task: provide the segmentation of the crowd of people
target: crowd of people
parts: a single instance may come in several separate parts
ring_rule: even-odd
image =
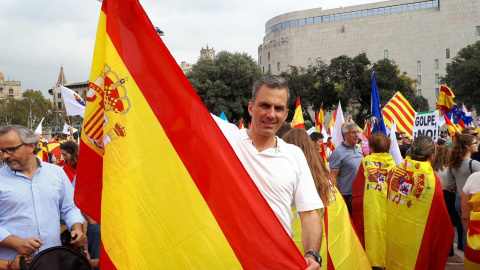
[[[406,269],[438,269],[447,262],[464,263],[454,253],[454,225],[458,235],[457,248],[465,251],[465,269],[480,269],[480,244],[475,240],[480,231],[480,164],[477,154],[480,138],[473,128],[467,128],[450,139],[442,135],[436,144],[430,137],[420,136],[413,140],[404,132],[397,134],[397,142],[404,160],[398,165],[389,153],[391,138],[377,132],[368,137],[369,155],[365,155],[359,143],[361,131],[354,122],[343,125],[343,142],[332,151],[325,147],[325,139],[321,133],[308,134],[304,129],[292,129],[284,123],[287,117],[290,94],[287,80],[279,76],[266,76],[255,82],[248,108],[252,121],[250,129],[239,129],[234,125],[214,116],[216,122],[257,187],[272,209],[288,234],[292,237],[298,232],[292,225],[296,217],[292,211],[292,205],[300,220],[301,238],[299,249],[304,252],[307,269],[319,269],[327,258],[320,256],[323,231],[322,219],[335,200],[345,206],[346,220],[356,232],[370,265],[377,268],[402,266]],[[79,210],[73,201],[79,146],[73,141],[64,141],[60,147],[62,158],[56,165],[41,161],[36,155],[39,150],[39,137],[23,126],[2,126],[0,130],[0,249],[0,269],[20,269],[20,257],[28,261],[47,248],[60,245],[61,219],[72,236],[71,244],[86,247],[92,266],[98,267],[100,254],[100,225]],[[407,208],[416,211],[422,215],[408,214]],[[436,243],[426,247],[421,242]]]

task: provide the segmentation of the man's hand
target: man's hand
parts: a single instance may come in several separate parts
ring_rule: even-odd
[[[82,246],[86,244],[86,237],[83,232],[82,230],[72,230],[71,233],[72,240],[70,243],[77,246]]]
[[[25,256],[18,254],[15,258],[11,266],[13,270],[21,269],[20,260],[21,257],[24,257],[27,264],[31,264],[30,263],[32,259],[32,255],[26,256]]]
[[[308,255],[304,257],[307,263],[307,267],[306,270],[317,270],[321,269],[321,267],[317,262],[312,255]]]
[[[19,254],[24,256],[28,256],[32,254],[38,250],[43,244],[42,240],[40,238],[36,238],[34,237],[25,239],[17,237],[17,244],[15,248],[18,252]]]

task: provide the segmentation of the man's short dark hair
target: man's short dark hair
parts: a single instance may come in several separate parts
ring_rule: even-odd
[[[256,98],[259,90],[263,85],[267,85],[268,87],[276,89],[280,89],[285,88],[287,92],[287,108],[289,104],[290,94],[290,90],[288,85],[288,81],[285,77],[274,75],[268,75],[270,76],[265,76],[255,82],[253,86],[252,97],[252,103],[255,103]]]
[[[310,134],[310,137],[313,142],[316,142],[321,139],[322,139],[323,141],[324,137],[322,133],[314,132]]]

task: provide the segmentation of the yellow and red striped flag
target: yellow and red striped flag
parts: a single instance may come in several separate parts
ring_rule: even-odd
[[[439,179],[432,169],[430,162],[414,161],[408,155],[401,164],[397,166],[388,182],[389,186],[386,210],[387,215],[386,228],[386,269],[444,269],[446,264],[455,234],[445,203],[443,196],[442,186]]]
[[[306,262],[242,165],[219,128],[158,35],[138,0],[104,0],[100,16],[87,98],[88,102],[83,123],[75,196],[75,201],[85,214],[102,224],[101,270],[126,269],[306,269]]]
[[[472,207],[472,211],[470,213],[469,229],[467,233],[467,243],[465,249],[465,269],[467,270],[480,269],[480,192],[475,193],[467,203]]]
[[[297,100],[296,107],[292,123],[292,127],[295,128],[300,128],[305,130],[304,120],[301,106],[300,99],[298,96]]]
[[[447,115],[443,113],[443,118],[444,116],[446,127],[447,125],[447,130],[451,138],[453,138],[456,132],[461,133],[459,129],[453,124],[447,116]]]
[[[332,118],[329,124],[327,133],[330,135],[332,135],[333,128],[335,123],[338,107],[334,110],[334,112]]]
[[[322,221],[323,233],[320,255],[322,256],[322,270],[333,270],[337,269],[354,270],[372,269],[367,256],[358,238],[348,212],[347,206],[344,199],[338,190],[336,186],[333,186],[330,181],[329,205],[324,208],[324,213]],[[292,212],[295,218],[292,224],[292,228],[294,232],[294,242],[302,253],[303,251],[301,221],[295,208],[292,206]]]
[[[371,131],[370,122],[366,120],[364,120],[364,128],[363,132],[365,136],[367,139],[368,140],[371,134]]]
[[[386,239],[385,235],[386,229],[386,203],[388,188],[388,182],[389,176],[396,167],[393,157],[388,153],[372,153],[363,159],[352,185],[352,220],[355,226],[360,242],[365,250],[370,263],[373,266],[385,267],[386,263]]]
[[[316,119],[317,131],[318,133],[322,133],[322,129],[324,129],[324,117],[323,102],[322,104],[319,112],[317,112]]]
[[[407,100],[403,96],[400,92],[397,92],[392,98],[385,106],[382,110],[382,114],[386,125],[390,130],[392,123],[394,119],[396,123],[396,127],[398,132],[405,132],[411,137],[413,133],[413,128],[415,113],[416,113]]]
[[[243,122],[243,121],[241,118],[239,124],[239,129],[245,129]]]
[[[447,113],[450,113],[450,110],[454,107],[455,103],[454,103],[453,99],[455,96],[450,88],[445,85],[441,85],[439,96],[437,101],[436,110],[442,110]]]

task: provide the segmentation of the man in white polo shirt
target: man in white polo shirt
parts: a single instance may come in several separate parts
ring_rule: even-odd
[[[323,208],[323,204],[316,191],[313,179],[303,152],[296,146],[286,143],[275,135],[288,115],[288,108],[289,92],[287,79],[279,76],[266,76],[256,82],[253,87],[252,101],[249,102],[248,111],[252,118],[251,128],[240,130],[234,125],[215,117],[216,121],[254,182],[288,233],[293,237],[291,226],[293,219],[290,206],[294,205],[299,213],[302,225],[302,240],[304,249],[306,253],[305,258],[309,269],[320,269],[321,258],[318,254],[321,245],[322,229],[321,219],[316,209]]]

